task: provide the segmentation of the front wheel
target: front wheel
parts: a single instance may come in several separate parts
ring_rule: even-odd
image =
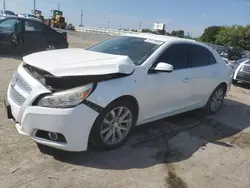
[[[103,112],[99,115],[94,124],[91,132],[91,136],[92,142],[97,148],[104,149],[113,149],[118,147],[124,143],[127,139],[132,131],[136,120],[136,112],[134,106],[130,103],[123,101],[118,101],[112,103],[107,107],[103,110]]]
[[[224,99],[226,92],[226,88],[222,86],[218,86],[211,95],[205,107],[204,108],[205,113],[210,114],[214,114],[219,111],[219,110],[221,107],[224,100]]]

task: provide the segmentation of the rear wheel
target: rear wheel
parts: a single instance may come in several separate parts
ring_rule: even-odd
[[[94,124],[91,134],[92,143],[98,148],[103,149],[113,149],[118,147],[124,143],[132,132],[136,119],[136,111],[134,107],[131,103],[121,101],[117,101],[117,102],[112,103],[107,107],[103,110],[103,112],[99,115]]]
[[[47,51],[56,49],[55,45],[53,44],[49,44],[46,48]]]
[[[204,108],[205,113],[210,114],[214,114],[219,111],[224,100],[225,95],[226,91],[226,88],[222,86],[218,86],[211,95],[205,107]]]

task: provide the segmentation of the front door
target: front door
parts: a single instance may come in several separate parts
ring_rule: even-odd
[[[144,84],[147,91],[144,96],[149,100],[146,101],[147,107],[147,113],[143,115],[145,119],[149,119],[153,117],[161,116],[165,114],[169,114],[177,112],[182,110],[188,108],[190,96],[190,92],[192,81],[192,69],[189,68],[188,56],[189,56],[189,44],[174,44],[166,49],[166,50],[157,60],[152,67],[154,67],[160,62],[164,62],[173,65],[173,72],[161,72],[149,73],[147,76]]]
[[[13,39],[15,28],[15,24],[17,20],[18,19],[12,18],[8,18],[10,19],[7,19],[0,21],[0,45],[1,51],[5,50],[7,51],[12,49],[12,45]]]

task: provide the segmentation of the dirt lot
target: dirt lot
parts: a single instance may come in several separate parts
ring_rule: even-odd
[[[29,138],[18,134],[12,122],[7,120],[4,114],[3,97],[12,74],[14,70],[20,62],[19,57],[0,57],[0,165],[0,187],[75,187],[98,188],[136,187],[149,188],[212,188],[216,187],[225,188],[250,188],[250,128],[250,85],[233,86],[230,93],[225,100],[224,105],[220,112],[214,116],[206,117],[199,111],[191,112],[138,127],[125,146],[116,150],[103,152],[97,151],[90,145],[88,152],[70,153],[46,148],[42,148],[43,153],[41,153],[34,142]],[[71,46],[84,47],[108,37],[96,36],[92,34],[75,34],[75,36],[68,36]]]

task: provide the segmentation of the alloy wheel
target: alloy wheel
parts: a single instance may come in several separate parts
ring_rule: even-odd
[[[45,49],[48,50],[54,50],[55,48],[55,46],[53,45],[47,45],[49,46]]]
[[[220,107],[223,101],[224,96],[224,92],[222,88],[221,88],[217,90],[212,97],[212,99],[211,103],[210,108],[212,112],[216,112]]]
[[[108,113],[107,114],[102,123],[100,133],[101,133],[101,137],[104,143],[108,145],[114,145],[122,142],[126,137],[130,130],[132,126],[133,121],[133,117],[131,112],[128,108],[124,107],[121,106],[113,109]]]

